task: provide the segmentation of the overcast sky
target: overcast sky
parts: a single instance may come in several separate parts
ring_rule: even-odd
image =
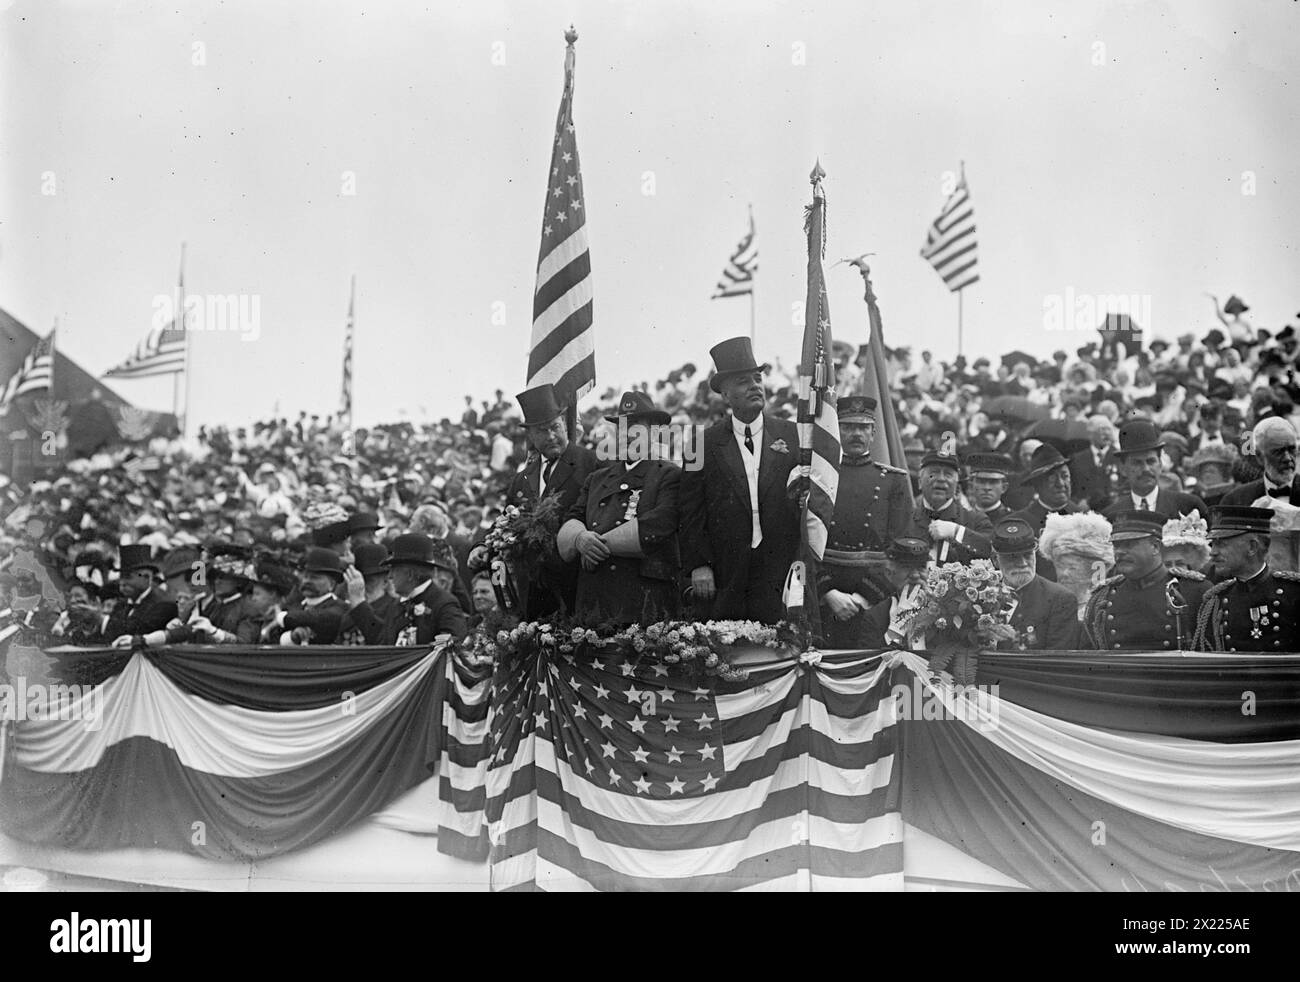
[[[459,412],[462,395],[523,388],[543,196],[562,78],[565,26],[578,27],[575,119],[585,187],[594,281],[598,390],[656,378],[689,359],[704,367],[713,342],[749,330],[748,300],[708,300],[752,201],[758,229],[758,346],[760,357],[797,361],[804,277],[801,220],[816,157],[828,173],[829,260],[870,250],[888,343],[956,354],[956,301],[917,253],[943,200],[943,178],[964,160],[978,224],[982,280],[966,293],[966,354],[1073,349],[1096,334],[1046,329],[1043,306],[1054,295],[1137,295],[1149,302],[1151,332],[1167,337],[1216,325],[1206,291],[1244,296],[1258,325],[1279,329],[1299,308],[1296,4],[1289,2],[775,2],[357,2],[292,0],[161,3],[0,0],[0,305],[42,334],[60,318],[59,347],[93,373],[117,363],[150,327],[154,297],[174,289],[181,240],[188,242],[187,289],[259,300],[258,339],[208,332],[194,335],[191,412],[196,422],[245,422],[279,412],[337,408],[349,275],[358,275],[354,400],[357,423]],[[860,278],[844,266],[829,272],[833,335],[856,342],[867,339]],[[125,398],[155,409],[171,407],[168,378],[116,383]]]

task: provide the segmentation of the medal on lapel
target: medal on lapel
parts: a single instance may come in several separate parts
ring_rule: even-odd
[[[1250,616],[1252,621],[1251,638],[1258,639],[1263,636],[1263,628],[1268,625],[1268,609],[1266,605],[1250,607]]]
[[[636,489],[631,492],[629,501],[624,514],[624,520],[629,521],[636,517],[640,497],[642,493],[642,489]]]

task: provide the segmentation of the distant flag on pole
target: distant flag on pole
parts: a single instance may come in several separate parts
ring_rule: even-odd
[[[945,204],[943,210],[928,230],[926,243],[921,251],[921,256],[931,264],[951,292],[957,292],[979,280],[977,253],[976,226],[963,166],[959,182]]]
[[[755,228],[751,207],[749,215],[749,228],[747,234],[741,239],[724,269],[711,299],[716,299],[749,295],[753,293],[754,285],[754,276],[758,267],[758,256],[755,240]]]
[[[353,274],[345,337],[342,382],[338,423],[344,429],[350,429],[352,421],[352,357],[354,332],[355,276]]]
[[[804,511],[803,543],[819,561],[823,555],[834,514],[841,454],[835,390],[835,375],[829,310],[823,268],[826,229],[825,220],[825,197],[821,182],[825,175],[819,161],[812,173],[813,202],[807,209],[808,276],[803,343],[799,370],[798,425],[800,448],[800,466],[791,472],[791,480],[800,475],[810,478]]]
[[[0,393],[0,412],[7,410],[13,400],[23,394],[50,389],[52,384],[53,368],[55,353],[55,330],[51,330],[50,335],[38,340],[28,353],[19,369],[8,379]]]
[[[175,310],[180,312],[180,325],[178,326],[176,313],[163,327],[152,329],[124,361],[104,373],[104,377],[114,377],[120,379],[139,378],[170,374],[185,374],[187,366],[188,333],[186,329],[189,319],[184,289],[184,245],[182,245],[182,257],[178,280]]]
[[[564,88],[557,119],[544,212],[535,291],[532,334],[527,374],[528,387],[550,382],[559,396],[572,405],[596,385],[593,315],[593,290],[586,225],[586,212],[572,112],[574,81],[576,32],[571,26],[565,35],[567,43]]]

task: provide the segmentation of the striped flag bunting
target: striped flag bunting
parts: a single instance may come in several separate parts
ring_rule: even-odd
[[[565,83],[558,115],[545,203],[534,301],[532,334],[527,373],[528,387],[551,382],[559,395],[572,405],[595,386],[595,340],[593,322],[593,291],[586,223],[586,209],[573,120],[573,103],[576,32],[571,29],[566,33]]]
[[[39,391],[47,391],[52,387],[53,370],[55,354],[55,330],[51,330],[49,335],[38,340],[27,354],[18,370],[8,379],[0,393],[0,412],[6,410],[15,398],[28,393]]]
[[[940,214],[928,230],[926,242],[921,251],[921,256],[931,264],[951,292],[956,292],[978,281],[976,226],[963,166],[959,182]]]
[[[339,425],[345,429],[350,429],[352,421],[352,358],[354,329],[355,277],[353,275],[346,327],[339,415]]]
[[[754,285],[754,276],[758,267],[758,254],[755,242],[755,227],[751,208],[749,216],[749,230],[737,245],[722,273],[711,299],[716,299],[749,295],[753,293]]]
[[[804,507],[804,544],[819,561],[822,557],[834,515],[841,452],[835,390],[835,373],[829,309],[823,270],[826,231],[825,218],[826,199],[821,183],[824,173],[818,163],[812,174],[814,202],[808,207],[805,221],[808,249],[808,275],[803,342],[799,372],[799,391],[797,417],[800,447],[800,467],[791,470],[790,481],[803,477],[809,479],[808,495]]]
[[[121,379],[150,377],[184,372],[188,331],[176,329],[174,319],[167,327],[151,330],[124,361],[104,373],[104,377],[113,377]]]

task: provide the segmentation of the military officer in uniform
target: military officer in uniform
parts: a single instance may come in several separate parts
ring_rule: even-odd
[[[975,558],[989,558],[992,523],[983,513],[962,505],[957,498],[959,469],[955,436],[950,433],[945,435],[941,449],[927,453],[922,462],[920,480],[922,499],[916,503],[907,535],[932,541],[931,558],[937,564],[966,563]]]
[[[832,648],[854,647],[861,632],[863,614],[888,593],[883,579],[884,547],[907,530],[911,512],[911,489],[907,470],[871,460],[875,431],[877,400],[867,396],[847,396],[837,402],[842,455],[835,512],[817,581],[822,605],[822,624],[827,643]]]
[[[1041,576],[1036,570],[1037,536],[1027,521],[1013,516],[1001,520],[995,524],[992,540],[993,559],[1007,585],[1017,591],[1017,603],[1009,624],[1017,631],[1017,639],[1009,648],[1020,650],[1067,650],[1076,648],[1078,631],[1077,605],[1074,594],[1064,587]]]
[[[900,607],[914,598],[923,585],[931,554],[931,543],[926,538],[903,536],[892,541],[886,550],[887,561],[886,574],[891,589],[890,594],[874,605],[864,614],[861,633],[857,639],[857,646],[869,648],[899,647],[914,651],[925,649],[924,631],[907,634],[898,619]]]
[[[1093,590],[1086,604],[1083,618],[1081,648],[1098,650],[1121,649],[1184,650],[1192,647],[1198,609],[1209,585],[1204,575],[1188,570],[1169,571],[1163,564],[1161,549],[1164,517],[1155,511],[1130,511],[1117,514],[1111,535],[1116,557],[1115,574]]]
[[[650,624],[677,616],[679,595],[678,506],[681,471],[652,440],[652,428],[669,424],[670,414],[656,408],[645,392],[624,392],[616,415],[605,418],[616,425],[616,461],[590,474],[557,537],[558,552],[566,561],[581,560],[576,597],[576,618],[583,623]]]
[[[975,509],[982,512],[994,524],[1012,513],[1012,509],[1004,503],[1003,498],[1008,489],[1010,475],[1014,466],[1010,457],[1006,454],[981,452],[971,454],[965,459],[969,474],[968,483],[968,498]]]
[[[1300,649],[1300,573],[1271,569],[1268,562],[1272,509],[1243,506],[1218,506],[1211,509],[1211,558],[1216,574],[1223,578],[1207,591],[1198,615],[1195,647],[1200,650],[1293,652]]]

